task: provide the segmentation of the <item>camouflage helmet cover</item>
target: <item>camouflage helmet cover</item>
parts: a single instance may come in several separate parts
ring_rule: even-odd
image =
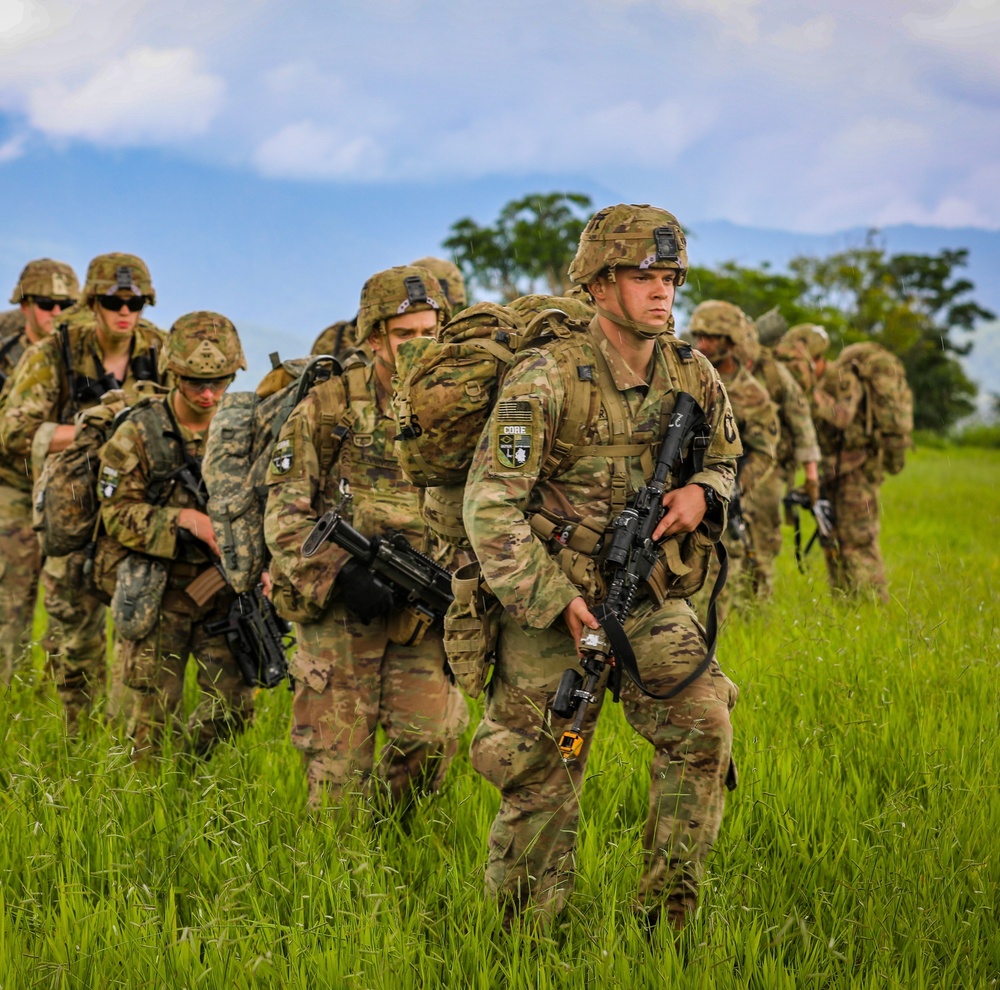
[[[89,306],[98,295],[114,295],[117,291],[127,290],[145,297],[149,305],[155,305],[155,292],[148,269],[144,261],[135,255],[117,252],[97,256],[90,262],[83,291],[85,304]]]
[[[451,306],[453,313],[467,307],[467,294],[464,280],[461,270],[452,261],[431,256],[412,261],[411,266],[425,268],[436,276]]]
[[[70,265],[52,259],[44,258],[29,262],[22,271],[18,281],[13,290],[10,302],[17,304],[23,302],[26,297],[33,296],[72,300],[77,300],[81,294],[77,276]]]
[[[688,268],[685,237],[676,218],[667,211],[644,204],[620,204],[600,210],[592,217],[581,235],[579,246],[568,272],[570,279],[578,285],[589,285],[603,272],[617,267],[658,268],[666,267],[677,271],[677,285],[683,284]]]
[[[708,300],[699,304],[693,311],[689,322],[688,331],[691,336],[723,337],[729,340],[735,357],[742,363],[748,360],[755,360],[759,353],[759,345],[754,325],[744,311],[734,304],[720,300]]]
[[[811,357],[815,360],[824,356],[830,344],[830,338],[824,326],[813,324],[799,324],[789,329],[782,337],[782,341],[802,341],[808,350]]]
[[[438,326],[443,326],[451,317],[451,306],[436,276],[429,269],[416,266],[398,266],[376,273],[367,280],[362,290],[357,321],[359,342],[366,341],[382,322],[410,311],[432,310],[437,313]]]
[[[216,378],[234,374],[239,369],[246,369],[246,363],[236,328],[230,320],[220,314],[208,311],[198,311],[180,317],[174,324],[164,346],[162,369],[182,376],[196,378]]]
[[[583,322],[589,322],[593,319],[595,312],[592,306],[578,297],[560,296],[553,296],[541,294],[529,294],[513,300],[508,306],[520,315],[527,322],[540,313],[547,310],[558,310],[563,312],[572,319]]]

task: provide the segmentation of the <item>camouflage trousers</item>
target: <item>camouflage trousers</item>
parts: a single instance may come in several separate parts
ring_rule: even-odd
[[[320,621],[297,627],[297,651],[289,666],[295,681],[291,741],[304,754],[311,805],[346,803],[360,795],[371,795],[375,765],[376,728],[382,726],[387,740],[379,761],[377,778],[386,797],[395,804],[416,789],[432,791],[440,787],[469,718],[463,695],[444,672],[445,654],[440,633],[430,629],[417,646],[401,646],[388,640],[386,619],[376,619],[366,626],[337,601]]]
[[[889,600],[883,560],[879,545],[880,519],[878,493],[882,480],[882,471],[877,461],[872,461],[833,480],[824,479],[820,493],[832,502],[836,523],[837,547],[824,547],[831,588],[851,595],[875,594],[883,603]]]
[[[105,692],[106,680],[106,608],[95,594],[90,576],[84,574],[85,552],[79,551],[66,556],[46,558],[41,576],[49,622],[43,645],[47,655],[47,665],[62,700],[70,727],[75,728],[80,715],[93,709]]]
[[[504,613],[497,662],[488,690],[484,714],[470,751],[475,769],[501,793],[501,806],[489,832],[485,888],[502,903],[506,922],[530,907],[544,924],[560,911],[572,889],[582,783],[600,705],[588,712],[582,756],[570,766],[563,763],[555,742],[568,723],[553,716],[549,707],[564,669],[576,665],[576,654],[566,629],[524,630]],[[632,727],[653,746],[648,809],[643,843],[644,865],[638,896],[640,908],[654,918],[664,914],[678,928],[694,913],[705,860],[717,836],[723,812],[732,741],[730,714],[739,692],[714,661],[710,668],[674,699],[659,702],[644,695],[627,679],[622,692],[623,713]],[[688,604],[675,599],[656,609],[650,601],[641,603],[625,628],[639,655],[642,678],[650,690],[662,694],[689,674],[705,656],[705,636]]]
[[[180,591],[168,591],[164,597],[158,622],[152,633],[140,640],[120,639],[122,681],[131,696],[126,702],[128,710],[128,732],[133,741],[135,756],[140,757],[161,752],[166,732],[174,732],[183,739],[187,750],[205,758],[218,743],[242,731],[252,719],[254,710],[253,689],[246,685],[224,635],[208,636],[203,628],[206,622],[227,618],[232,596],[223,592],[202,608],[196,608]],[[201,700],[186,721],[181,714],[185,676],[189,655],[194,657]]]
[[[773,592],[774,559],[780,551],[782,543],[781,522],[781,501],[784,489],[786,473],[780,469],[772,472],[755,486],[751,493],[742,499],[743,509],[754,557],[747,560],[748,579],[756,596],[764,600],[771,599]]]
[[[745,604],[753,599],[752,581],[752,570],[749,561],[746,547],[742,540],[734,537],[728,531],[722,536],[728,555],[727,581],[717,600],[717,615],[720,625],[733,609]],[[709,558],[706,580],[701,589],[692,596],[691,600],[699,620],[704,624],[707,620],[707,615],[710,598],[720,571],[720,565],[717,556],[713,549]]]
[[[31,494],[0,483],[0,683],[9,684],[15,669],[27,655],[30,646],[41,560],[38,541],[31,525]]]

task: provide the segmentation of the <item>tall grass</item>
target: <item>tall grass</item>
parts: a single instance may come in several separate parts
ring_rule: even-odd
[[[560,923],[543,937],[522,929],[506,935],[481,887],[486,834],[498,800],[460,756],[440,796],[421,801],[409,816],[348,821],[309,812],[298,755],[288,743],[289,694],[282,688],[260,696],[255,727],[204,764],[167,759],[147,769],[134,768],[120,740],[98,720],[67,741],[56,700],[40,673],[29,674],[0,699],[0,989],[35,987],[468,987],[918,988],[995,986],[1000,975],[1000,834],[997,616],[1000,454],[955,449],[920,451],[902,475],[886,484],[884,540],[894,600],[887,607],[831,600],[818,558],[802,578],[785,551],[773,605],[735,618],[724,633],[722,660],[743,693],[734,715],[741,785],[730,801],[697,920],[681,938],[660,930],[649,940],[633,919],[631,901],[639,875],[648,754],[614,706],[606,705],[584,795],[577,888]]]

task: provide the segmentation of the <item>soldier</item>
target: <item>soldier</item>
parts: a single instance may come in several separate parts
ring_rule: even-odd
[[[653,535],[663,548],[655,573],[663,578],[643,589],[625,628],[639,658],[643,682],[656,694],[668,694],[707,657],[706,638],[685,598],[704,580],[707,555],[722,529],[740,447],[725,391],[711,365],[673,335],[673,295],[688,271],[683,233],[671,213],[647,206],[620,205],[597,212],[585,229],[568,275],[587,290],[597,314],[586,330],[527,351],[507,376],[475,455],[466,488],[465,523],[486,582],[502,604],[497,658],[471,755],[475,769],[500,792],[501,806],[489,834],[485,887],[500,902],[506,925],[531,906],[542,923],[557,915],[571,892],[581,784],[601,702],[592,708],[584,728],[585,742],[577,762],[564,766],[556,741],[564,725],[549,709],[563,671],[575,664],[582,629],[599,627],[591,611],[601,599],[604,578],[598,544],[637,488],[647,482],[678,391],[690,392],[708,416],[710,440],[702,465],[685,485],[664,495],[665,515]],[[720,827],[732,740],[730,713],[738,692],[713,659],[709,667],[669,700],[652,700],[627,681],[621,695],[626,720],[654,747],[638,911],[651,926],[662,916],[679,929],[695,910],[703,864]],[[581,446],[560,438],[561,425],[582,415]]]
[[[388,738],[379,767],[388,800],[397,804],[419,786],[432,790],[440,785],[468,718],[464,699],[446,674],[442,635],[431,628],[417,644],[407,645],[406,613],[394,609],[392,597],[364,565],[330,542],[309,560],[301,557],[300,548],[320,515],[350,491],[354,526],[366,537],[401,531],[414,547],[440,557],[445,552],[421,523],[419,490],[404,480],[392,445],[397,429],[389,407],[396,354],[400,342],[433,334],[451,315],[448,302],[430,271],[409,265],[374,274],[363,287],[358,322],[360,339],[370,344],[375,363],[349,362],[343,375],[315,386],[288,419],[275,446],[265,524],[277,608],[287,617],[299,620],[297,653],[289,666],[296,683],[293,707],[292,743],[304,753],[311,805],[348,803],[371,790],[377,726],[382,725]]]
[[[4,445],[0,445],[0,683],[9,684],[16,665],[25,654],[30,640],[41,560],[38,543],[31,524],[31,499],[32,473],[29,459],[14,456]],[[49,259],[41,259],[27,263],[10,298],[21,308],[11,312],[19,319],[6,321],[9,332],[0,331],[0,387],[7,381],[26,348],[51,334],[53,321],[74,305],[79,296],[79,283],[70,265]]]
[[[465,282],[460,269],[453,262],[432,256],[428,256],[411,262],[412,266],[421,267],[432,272],[437,279],[447,299],[453,315],[466,308],[468,304]]]
[[[37,475],[46,457],[71,445],[75,430],[73,419],[78,412],[98,404],[104,392],[121,387],[131,401],[140,381],[157,380],[156,355],[164,334],[140,316],[145,306],[155,304],[155,294],[145,262],[131,254],[113,253],[96,257],[89,266],[81,306],[70,312],[52,334],[29,347],[8,382],[0,418],[0,446],[20,463],[30,462]],[[84,570],[86,555],[82,552],[45,559],[41,577],[50,624],[44,642],[49,665],[65,708],[70,729],[75,728],[80,714],[91,709],[105,685],[105,610]]]
[[[774,357],[770,348],[761,346],[754,323],[746,320],[744,348],[748,369],[760,384],[764,386],[778,413],[780,434],[776,470],[758,484],[745,500],[744,509],[751,522],[755,552],[752,577],[757,596],[770,599],[773,588],[773,562],[781,548],[781,501],[784,490],[794,488],[797,468],[802,466],[805,476],[804,489],[813,504],[819,497],[818,463],[820,456],[809,400],[788,368]]]
[[[708,358],[719,374],[728,394],[743,445],[743,454],[738,463],[737,483],[743,527],[737,517],[731,513],[730,533],[725,542],[730,555],[729,579],[723,607],[727,608],[741,599],[755,572],[761,524],[752,510],[767,502],[767,491],[760,492],[774,473],[779,437],[778,415],[766,391],[744,366],[744,348],[750,325],[749,318],[737,306],[721,301],[711,300],[700,303],[692,313],[688,330],[696,341],[698,350]],[[705,587],[711,587],[711,576]]]
[[[830,340],[823,327],[803,324],[788,331],[785,337],[802,342],[812,357],[816,386],[812,391],[812,410],[822,454],[821,495],[832,503],[836,538],[823,544],[831,588],[851,595],[872,594],[885,604],[889,599],[879,539],[880,525],[879,492],[886,470],[895,475],[902,469],[912,429],[912,398],[900,361],[879,345],[872,343],[851,345],[829,366],[825,357]]]
[[[189,654],[196,659],[201,700],[184,727],[191,751],[206,757],[218,742],[242,730],[253,715],[253,692],[245,683],[224,635],[208,633],[206,624],[225,620],[235,596],[215,566],[220,553],[207,515],[200,504],[200,464],[211,420],[237,370],[247,368],[235,326],[226,317],[210,312],[194,312],[178,319],[166,340],[163,368],[174,376],[174,386],[166,396],[145,399],[136,406],[102,451],[98,487],[103,525],[113,544],[102,543],[102,552],[121,558],[120,546],[130,553],[117,567],[118,583],[111,607],[120,636],[123,684],[132,692],[129,729],[138,757],[161,751],[165,730],[178,723]]]

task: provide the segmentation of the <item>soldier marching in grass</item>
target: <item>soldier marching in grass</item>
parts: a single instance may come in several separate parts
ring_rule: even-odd
[[[129,727],[137,758],[161,752],[165,734],[173,729],[183,734],[186,747],[196,755],[207,756],[217,743],[242,730],[253,716],[253,698],[225,636],[210,632],[210,623],[225,623],[235,595],[214,565],[220,554],[200,491],[200,464],[210,423],[237,370],[246,366],[237,331],[228,318],[212,312],[196,312],[179,318],[167,338],[162,370],[173,376],[174,386],[167,395],[141,399],[102,450],[98,486],[105,537],[100,541],[95,569],[98,582],[113,593],[111,610],[120,640],[121,678],[131,695]],[[185,724],[180,719],[188,655],[195,657],[201,700]]]
[[[451,308],[435,277],[427,268],[397,267],[372,276],[362,289],[357,341],[369,345],[375,362],[349,361],[343,374],[315,386],[287,419],[274,448],[265,523],[276,606],[286,618],[297,620],[297,652],[289,667],[296,683],[293,705],[292,743],[303,752],[312,806],[351,804],[360,797],[375,796],[397,805],[415,790],[439,787],[469,718],[464,700],[446,672],[441,632],[429,627],[415,643],[411,613],[396,607],[392,595],[365,565],[331,542],[307,559],[300,550],[322,513],[341,505],[364,538],[401,532],[412,546],[440,558],[449,550],[430,536],[421,520],[419,490],[404,480],[394,450],[395,423],[389,406],[397,351],[403,341],[434,334],[447,321]],[[375,775],[375,735],[381,724],[388,738]]]
[[[472,744],[473,765],[500,793],[500,808],[489,832],[486,889],[499,900],[507,925],[526,910],[549,922],[564,906],[573,886],[580,792],[602,696],[588,710],[579,751],[567,766],[557,741],[566,722],[549,708],[565,671],[575,666],[582,633],[599,628],[593,612],[607,591],[599,546],[609,526],[649,477],[681,391],[690,393],[707,415],[701,461],[685,483],[661,497],[666,513],[655,529],[656,563],[624,628],[634,646],[644,684],[662,699],[651,698],[629,680],[620,696],[628,723],[653,746],[642,877],[636,910],[645,922],[683,926],[696,911],[700,877],[721,823],[727,777],[732,782],[730,713],[738,690],[709,656],[706,637],[686,599],[703,583],[713,543],[721,534],[741,447],[725,390],[710,363],[673,336],[672,300],[688,269],[684,237],[673,215],[649,206],[620,205],[598,212],[587,225],[569,275],[587,291],[598,314],[590,324],[522,354],[507,376],[474,458],[465,491],[465,525],[489,589],[503,604],[494,672],[486,692],[485,714]],[[579,435],[570,442],[559,435],[563,422],[581,417],[572,397],[586,396]]]
[[[813,506],[819,498],[818,462],[820,454],[808,398],[788,367],[774,356],[770,348],[761,345],[755,324],[747,319],[744,328],[743,349],[748,370],[767,391],[778,412],[780,435],[776,458],[777,468],[749,493],[745,501],[745,511],[753,523],[751,534],[755,551],[751,569],[754,587],[759,598],[770,598],[772,593],[774,560],[781,548],[781,501],[786,489],[794,489],[797,469],[804,469],[804,491]]]
[[[32,473],[30,457],[19,456],[0,443],[0,683],[9,684],[16,667],[26,656],[31,634],[41,562],[38,540],[32,529],[31,508]],[[10,301],[19,305],[0,326],[0,386],[6,383],[26,349],[51,334],[54,322],[76,303],[80,294],[77,277],[69,265],[48,258],[27,263],[13,291]]]
[[[824,328],[814,325],[801,325],[790,329],[781,343],[805,348],[811,356],[816,383],[811,392],[813,416],[822,453],[821,495],[832,504],[835,527],[834,538],[823,542],[831,588],[849,595],[873,595],[882,602],[888,602],[888,589],[879,541],[880,525],[879,491],[886,472],[895,474],[902,470],[913,427],[913,399],[900,360],[873,341],[848,345],[831,364],[825,359],[830,340]]]
[[[100,403],[102,394],[115,389],[124,389],[127,401],[135,400],[140,382],[157,380],[156,355],[163,343],[163,333],[140,316],[144,308],[155,303],[155,294],[147,266],[132,254],[114,253],[97,256],[89,265],[81,306],[63,315],[50,335],[29,347],[9,379],[0,416],[0,447],[20,464],[30,463],[37,477],[47,457],[72,445],[76,431],[75,415]],[[74,729],[81,714],[91,710],[106,688],[105,610],[86,571],[87,554],[80,551],[46,558],[41,577],[50,625],[43,644],[48,656],[47,664],[64,704],[70,729]]]
[[[745,368],[745,347],[750,321],[741,309],[729,303],[714,300],[700,303],[691,314],[688,331],[694,337],[698,349],[714,366],[726,388],[743,446],[737,478],[738,502],[730,507],[730,526],[725,541],[729,554],[729,579],[721,607],[725,610],[752,597],[757,553],[760,542],[759,530],[767,525],[759,523],[758,514],[766,504],[769,492],[765,487],[774,475],[779,439],[779,425],[776,409],[764,387]],[[707,595],[703,592],[699,600],[700,612],[707,604]],[[714,561],[711,574],[718,573]]]

